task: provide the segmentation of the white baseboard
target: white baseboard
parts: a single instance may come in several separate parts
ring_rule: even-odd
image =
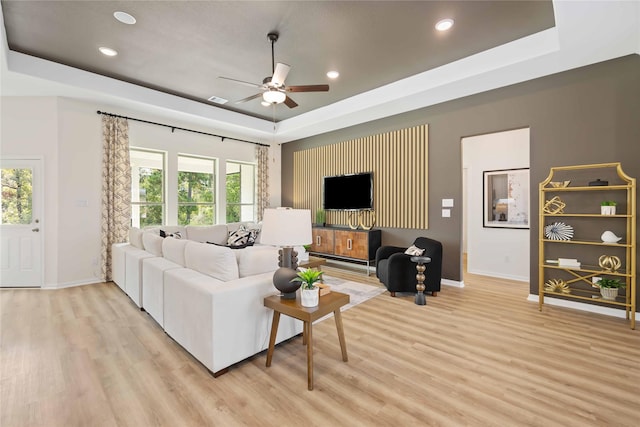
[[[621,318],[626,318],[626,310],[620,309],[572,301],[545,296],[544,300],[544,304],[552,305],[600,314]],[[529,294],[526,300],[537,303],[539,302],[539,296],[534,294]],[[639,315],[639,312],[635,313]]]
[[[62,289],[72,287],[88,285],[99,283],[105,283],[102,279],[95,277],[93,278],[80,280],[76,281],[61,283],[53,284],[49,284],[43,285],[42,289],[49,290]]]
[[[454,287],[460,288],[464,288],[465,286],[464,281],[456,281],[448,279],[441,279],[441,284]]]
[[[468,273],[476,275],[486,276],[494,278],[504,279],[522,282],[530,282],[530,277],[516,276],[515,275],[503,274],[499,272],[491,271],[477,271],[479,270],[471,271],[468,270]]]

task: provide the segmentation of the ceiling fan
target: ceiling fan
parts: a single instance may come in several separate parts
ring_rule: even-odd
[[[285,86],[285,80],[291,68],[289,65],[282,63],[275,63],[274,54],[274,45],[279,37],[279,33],[275,32],[270,32],[267,36],[271,42],[272,64],[272,76],[265,77],[262,84],[258,84],[221,76],[219,78],[261,89],[262,92],[234,102],[237,104],[246,102],[257,98],[262,97],[264,102],[271,104],[278,104],[283,103],[291,109],[299,105],[287,95],[287,92],[325,92],[329,91],[329,85],[325,84],[317,85],[309,85]]]

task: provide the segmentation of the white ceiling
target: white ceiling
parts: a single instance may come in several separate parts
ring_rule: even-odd
[[[196,99],[183,88],[147,83],[143,86],[127,82],[121,73],[112,78],[97,73],[109,74],[110,70],[97,70],[95,63],[82,65],[93,72],[77,68],[78,64],[66,59],[72,66],[62,64],[71,48],[47,55],[36,51],[38,39],[27,45],[32,33],[44,33],[46,38],[54,38],[54,34],[30,29],[38,27],[34,21],[18,41],[25,40],[25,45],[7,39],[7,33],[21,35],[11,25],[24,29],[19,20],[8,24],[2,10],[2,43],[0,93],[4,96],[65,96],[98,103],[113,112],[132,111],[167,119],[169,124],[178,120],[196,125],[214,133],[260,142],[285,142],[369,121],[582,66],[640,52],[640,1],[556,1],[552,2],[555,26],[515,39],[516,32],[496,29],[481,43],[471,43],[476,34],[460,28],[461,22],[468,22],[463,7],[458,13],[453,30],[466,35],[438,47],[438,41],[430,38],[430,57],[419,63],[410,62],[416,46],[398,53],[386,51],[374,65],[363,60],[364,72],[346,60],[358,45],[344,43],[346,53],[336,55],[344,65],[340,72],[348,75],[335,82],[321,81],[321,75],[312,71],[327,66],[313,51],[326,52],[325,43],[313,43],[313,28],[318,26],[318,14],[303,13],[309,9],[291,8],[292,4],[325,6],[331,3],[349,5],[348,11],[362,14],[363,6],[376,8],[395,3],[397,10],[405,4],[407,13],[415,15],[415,3],[379,2],[277,2],[285,15],[278,17],[264,15],[263,19],[273,21],[258,29],[234,31],[233,37],[221,38],[227,48],[220,51],[220,56],[235,54],[225,59],[223,68],[213,68],[212,73],[259,83],[270,67],[270,48],[265,34],[272,29],[279,29],[282,38],[276,45],[276,61],[288,62],[293,67],[286,84],[309,84],[330,83],[330,93],[291,94],[301,106],[289,112],[284,104],[276,106],[275,111],[265,114],[259,105],[241,105],[226,109]],[[216,95],[238,99],[251,95],[252,89],[214,78]],[[351,35],[364,51],[374,52],[381,47],[380,37],[367,36],[364,27]],[[238,15],[257,21],[237,6],[226,15],[227,20]],[[402,22],[402,13],[381,9],[392,22]],[[216,2],[252,6],[265,6],[273,2]],[[493,19],[503,27],[505,15],[496,10]],[[149,2],[101,2],[125,6]],[[345,39],[326,37],[334,46]],[[343,12],[345,23],[353,23],[347,12]],[[189,81],[188,76],[169,70],[176,76]],[[309,39],[302,40],[305,28],[309,29]],[[346,25],[335,32],[341,34],[351,27]],[[297,42],[284,42],[287,34]],[[139,21],[146,11],[135,12]],[[380,34],[380,27],[371,29],[372,34]],[[428,2],[441,6],[451,2]],[[85,22],[81,28],[95,28]],[[304,76],[293,77],[299,69]],[[132,81],[140,82],[140,78],[128,77]],[[388,32],[394,28],[390,25],[383,30]],[[250,10],[260,15],[260,8]],[[260,41],[252,41],[262,33]],[[52,46],[64,44],[56,40]],[[12,2],[3,1],[3,7]],[[43,5],[59,2],[47,1]]]

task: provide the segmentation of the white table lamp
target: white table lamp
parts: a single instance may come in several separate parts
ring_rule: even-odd
[[[280,268],[274,273],[274,286],[283,293],[282,298],[287,299],[295,299],[295,293],[301,284],[290,280],[296,277],[297,261],[297,253],[293,250],[293,246],[302,246],[312,243],[311,212],[307,209],[276,208],[274,209],[265,209],[263,219],[260,241],[261,243],[280,247],[279,264]]]

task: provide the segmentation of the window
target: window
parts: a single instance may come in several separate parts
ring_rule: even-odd
[[[164,153],[160,152],[146,151],[135,149],[130,149],[131,176],[132,180],[131,195],[132,227],[142,227],[154,225],[163,225],[165,207],[164,204],[164,170],[165,158]]]
[[[32,169],[24,168],[3,168],[1,171],[2,193],[2,224],[30,224],[32,221],[32,193],[33,173]]]
[[[201,158],[186,156],[178,156],[178,225],[210,225],[216,223],[215,206],[215,173],[216,163],[214,159]]]
[[[256,216],[256,166],[251,164],[232,162],[227,162],[226,185],[226,198],[227,204],[226,219],[226,223],[242,221],[254,221]]]

